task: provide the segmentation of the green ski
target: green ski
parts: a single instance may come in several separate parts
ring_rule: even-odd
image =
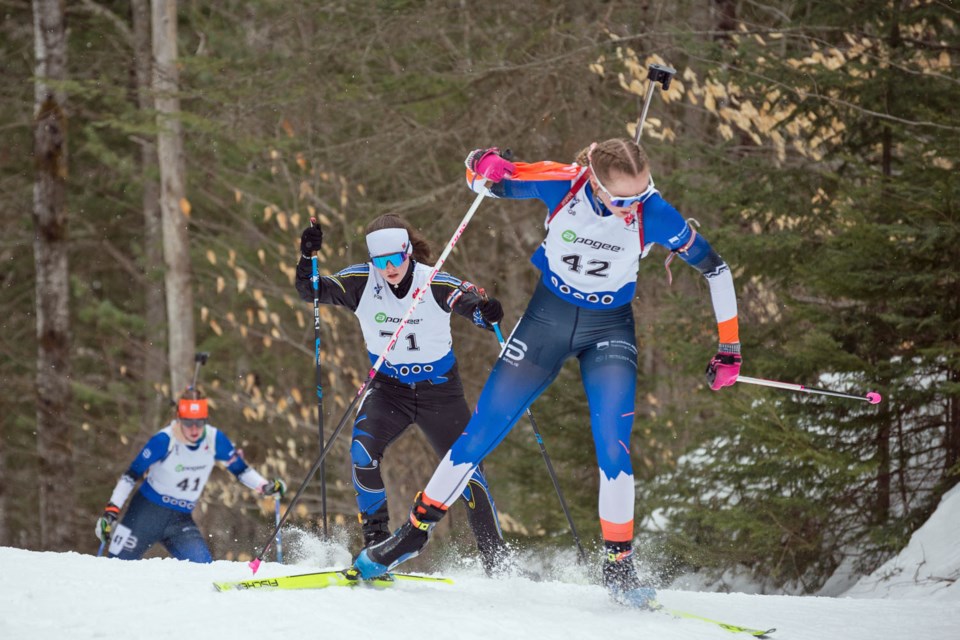
[[[775,628],[764,630],[730,624],[688,612],[667,608],[658,603],[654,603],[653,610],[664,613],[679,618],[698,620],[716,625],[723,629],[732,633],[745,633],[757,638],[769,638],[768,634],[775,632]]]
[[[214,587],[219,591],[258,589],[275,589],[286,590],[317,589],[336,586],[352,587],[356,586],[380,588],[385,588],[393,586],[398,582],[412,582],[454,584],[452,580],[447,578],[394,573],[370,580],[360,580],[349,575],[346,570],[319,572],[289,576],[246,580],[234,582],[213,582]]]

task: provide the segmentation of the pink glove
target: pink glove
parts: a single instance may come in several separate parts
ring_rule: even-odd
[[[495,183],[500,182],[505,176],[513,174],[516,168],[514,164],[502,157],[499,148],[490,148],[488,149],[478,149],[471,152],[467,157],[465,163],[468,168],[487,179]]]
[[[706,376],[712,390],[716,391],[726,386],[732,386],[736,381],[739,375],[742,361],[741,354],[723,351],[719,351],[710,361],[706,369]]]

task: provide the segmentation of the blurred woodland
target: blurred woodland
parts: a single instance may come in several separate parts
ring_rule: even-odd
[[[171,400],[190,379],[195,350],[211,353],[199,384],[212,399],[212,421],[242,447],[250,464],[297,487],[318,454],[312,307],[299,299],[293,285],[300,230],[317,216],[326,234],[320,269],[326,273],[366,260],[362,229],[375,216],[392,210],[412,221],[440,252],[474,198],[463,182],[463,158],[473,147],[509,146],[517,159],[569,161],[591,141],[633,134],[652,61],[678,69],[669,91],[655,94],[643,136],[658,187],[732,265],[739,297],[744,374],[885,397],[880,405],[739,385],[714,394],[704,383],[703,369],[715,350],[716,328],[706,283],[678,260],[669,285],[659,247],[642,262],[635,308],[641,356],[633,450],[638,487],[637,528],[645,559],[665,580],[686,570],[749,572],[768,589],[813,592],[841,565],[870,571],[902,546],[960,474],[960,6],[953,0],[723,0],[637,1],[275,0],[1,0],[0,5],[0,221],[0,323],[0,545],[95,553],[94,525],[116,481],[148,438],[172,417]],[[444,269],[484,287],[504,303],[507,328],[518,319],[538,277],[528,258],[543,236],[541,205],[485,200]],[[571,547],[571,536],[529,425],[523,419],[485,464],[508,537],[525,546]],[[575,363],[532,407],[582,538],[598,541],[597,476],[587,410]],[[250,557],[273,531],[273,502],[258,500],[222,469],[213,475],[196,516],[217,558]],[[346,310],[323,307],[321,348],[326,435],[338,424],[369,366],[355,318]],[[413,428],[384,458],[394,522],[400,521],[437,461]],[[359,548],[346,433],[325,464],[331,522]],[[499,350],[495,338],[454,319],[455,346],[470,403],[474,401]],[[291,522],[309,532],[318,526],[321,485],[314,479]],[[456,506],[440,537],[468,548],[464,517]]]

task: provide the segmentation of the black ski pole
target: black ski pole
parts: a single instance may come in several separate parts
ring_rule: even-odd
[[[210,354],[206,352],[195,352],[195,368],[190,389],[196,389],[199,371],[202,366],[206,364]]]
[[[586,561],[586,556],[580,539],[567,504],[564,497],[554,468],[545,448],[543,440],[537,424],[529,406],[525,412],[532,426],[535,437],[560,503],[569,525],[578,550],[578,560],[581,564]],[[502,348],[506,344],[498,323],[493,323],[494,330],[497,338]]]
[[[321,346],[319,287],[318,252],[313,252],[311,256],[312,272],[311,280],[314,294],[313,300],[314,312],[315,347],[315,379],[316,385],[319,447],[322,453],[325,444],[324,425]],[[321,463],[320,470],[322,528],[324,537],[328,537],[327,493],[326,489],[325,466]],[[316,218],[311,218],[313,226],[320,228]]]

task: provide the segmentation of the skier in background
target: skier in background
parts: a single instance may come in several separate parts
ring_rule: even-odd
[[[436,275],[397,342],[370,385],[357,410],[351,441],[352,474],[364,544],[373,545],[389,537],[387,496],[380,466],[386,449],[414,422],[418,425],[439,458],[443,456],[471,418],[452,346],[450,323],[452,312],[471,320],[478,328],[489,329],[504,316],[501,304],[470,283],[441,272]],[[431,250],[428,242],[398,216],[386,213],[370,223],[366,229],[366,243],[371,262],[349,266],[335,274],[319,278],[319,303],[343,306],[353,311],[359,321],[371,362],[375,362],[387,346],[399,322],[412,305],[415,292],[425,286],[430,273]],[[488,575],[502,570],[506,552],[493,499],[480,465],[474,466],[458,493],[467,508],[468,521],[476,539],[482,564]],[[311,254],[321,248],[323,233],[318,226],[305,228],[301,238],[301,258],[297,267],[296,287],[303,300],[314,300]]]
[[[363,578],[375,576],[420,553],[432,530],[479,463],[496,447],[535,399],[552,383],[567,358],[578,358],[587,397],[600,477],[599,515],[606,553],[601,580],[618,603],[643,608],[653,602],[656,590],[640,581],[632,560],[635,491],[629,444],[634,418],[637,354],[632,306],[640,260],[657,243],[676,255],[701,272],[708,283],[719,331],[719,348],[706,369],[712,390],[735,383],[741,364],[735,291],[729,266],[656,190],[644,150],[632,140],[612,139],[583,149],[573,164],[547,162],[514,164],[501,157],[497,149],[477,149],[466,158],[468,184],[479,193],[488,179],[491,196],[512,199],[539,199],[547,207],[546,236],[531,261],[543,273],[534,294],[482,390],[474,415],[415,501],[408,520],[391,538],[362,550],[354,565]]]
[[[176,417],[148,441],[125,473],[120,478],[101,517],[97,520],[95,534],[102,543],[109,543],[108,556],[127,560],[140,559],[146,551],[160,541],[174,558],[201,563],[213,562],[210,551],[192,515],[216,462],[223,462],[228,470],[243,484],[262,496],[283,495],[287,487],[281,479],[267,480],[245,462],[241,453],[222,431],[208,423],[208,404],[200,392],[189,387],[178,401]],[[135,495],[123,519],[117,524],[119,513],[138,482],[146,474],[146,478]]]

